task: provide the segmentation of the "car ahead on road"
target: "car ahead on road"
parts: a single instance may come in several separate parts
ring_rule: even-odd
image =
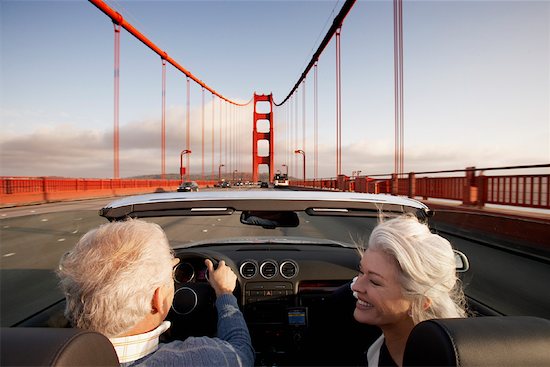
[[[182,185],[181,183],[177,189],[178,192],[193,192],[191,191],[197,192],[199,191],[199,187],[197,183],[194,181],[189,181],[187,182],[183,182]]]
[[[267,188],[269,187],[268,182],[264,181],[263,180],[260,184],[260,188]]]
[[[122,198],[104,206],[98,213],[107,221],[120,221],[129,218],[139,218],[159,224],[165,231],[179,263],[174,270],[175,294],[171,310],[167,318],[172,326],[164,341],[195,336],[216,336],[215,294],[209,285],[204,260],[225,261],[237,275],[237,286],[234,292],[249,328],[256,353],[256,365],[365,365],[364,352],[380,334],[380,329],[355,322],[353,315],[356,301],[350,289],[350,281],[357,275],[360,258],[359,244],[365,241],[381,217],[393,217],[411,212],[422,221],[428,221],[433,213],[426,205],[415,200],[396,196],[337,192],[236,190],[193,193],[160,193]],[[520,318],[504,316],[488,304],[477,301],[475,297],[468,297],[469,309],[479,317],[472,318],[426,322],[410,336],[409,358],[417,365],[459,365],[450,360],[436,359],[445,357],[478,366],[502,365],[501,361],[520,364],[518,358],[530,358],[544,354],[541,365],[548,365],[549,320],[533,317]],[[49,300],[50,305],[2,330],[2,365],[9,365],[9,351],[16,351],[20,341],[26,349],[30,343],[48,343],[39,350],[49,351],[45,361],[58,344],[53,345],[59,338],[72,340],[83,331],[51,327],[63,325],[64,296],[56,292],[37,293],[35,287],[30,290],[35,300],[41,295]],[[76,348],[66,353],[77,360],[106,354],[93,349],[97,343],[84,342],[85,348]],[[468,269],[468,257],[456,250],[457,270],[463,277]],[[32,354],[20,352],[15,361],[30,364],[25,358]],[[21,306],[16,302],[7,302],[13,309]],[[40,353],[33,353],[31,358],[41,358]],[[103,359],[100,364],[110,364]]]

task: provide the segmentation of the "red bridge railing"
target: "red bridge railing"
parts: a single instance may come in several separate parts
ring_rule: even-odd
[[[128,195],[176,190],[181,181],[177,180],[145,179],[93,179],[71,178],[27,177],[0,177],[0,203],[4,206],[12,206],[33,203],[38,203],[89,198],[117,196]],[[200,187],[213,186],[214,181],[197,181]]]
[[[482,207],[486,204],[492,204],[523,207],[545,209],[550,209],[550,173],[540,174],[505,175],[486,176],[485,172],[495,170],[501,171],[520,170],[539,170],[543,168],[549,168],[550,164],[504,167],[486,168],[478,169],[471,167],[461,170],[456,170],[410,173],[405,177],[400,178],[393,174],[351,177],[343,175],[333,178],[316,180],[296,181],[291,181],[290,185],[322,189],[371,193],[381,193],[407,196],[412,198],[419,197],[426,199],[430,198],[462,201],[463,204]],[[462,176],[440,177],[429,177],[428,174],[439,175],[448,173],[462,173]]]

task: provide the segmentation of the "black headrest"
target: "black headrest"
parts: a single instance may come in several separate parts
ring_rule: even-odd
[[[493,317],[484,317],[457,319],[437,319],[424,321],[415,326],[408,339],[404,355],[403,366],[550,366],[550,320],[534,317],[520,316],[516,317],[508,316],[495,316]]]
[[[1,328],[0,335],[1,348],[0,365],[5,366],[119,366],[119,361],[113,346],[107,337],[99,333],[80,329],[62,328]]]

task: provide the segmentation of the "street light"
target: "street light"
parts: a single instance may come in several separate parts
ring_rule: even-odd
[[[238,171],[236,168],[233,172],[233,184],[234,186],[236,182],[235,179],[236,174]]]
[[[183,166],[183,155],[192,153],[191,150],[185,149],[186,150],[182,150],[180,154],[180,175],[181,183],[182,185],[184,180],[183,178],[185,171],[185,170]]]
[[[220,164],[219,167],[219,174],[218,178],[219,178],[218,182],[221,182],[221,168],[225,166],[224,164]]]
[[[297,154],[301,154],[303,157],[303,180],[305,184],[306,178],[306,159],[305,152],[302,150],[300,149],[293,151]]]

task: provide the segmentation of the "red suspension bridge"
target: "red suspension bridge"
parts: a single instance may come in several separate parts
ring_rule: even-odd
[[[276,171],[285,168],[293,179],[293,185],[322,189],[393,194],[413,197],[450,199],[469,205],[499,204],[550,210],[550,164],[538,162],[517,166],[476,168],[472,167],[425,172],[405,173],[403,5],[401,0],[395,0],[393,6],[394,40],[394,170],[383,174],[379,172],[344,171],[345,159],[342,155],[342,95],[345,88],[342,84],[342,53],[341,38],[346,19],[355,5],[355,0],[346,0],[307,65],[287,95],[279,101],[271,94],[254,94],[247,103],[227,97],[200,79],[174,59],[116,11],[100,0],[89,0],[112,21],[114,38],[113,177],[108,179],[65,179],[42,177],[2,177],[0,197],[3,205],[15,205],[27,202],[37,202],[109,195],[122,195],[159,189],[172,190],[184,179],[197,178],[201,186],[212,185],[223,177],[235,177],[249,172],[249,179],[256,183],[262,174],[272,180]],[[162,73],[161,131],[159,180],[120,179],[120,77],[121,73],[120,60],[121,43],[120,36],[122,31],[126,31],[159,56]],[[185,140],[179,158],[181,179],[167,179],[166,166],[166,91],[167,65],[184,74],[186,91]],[[334,174],[329,177],[319,177],[319,95],[318,70],[321,57],[334,57]],[[200,121],[191,121],[191,87],[201,89]],[[201,146],[191,146],[191,134],[200,135]],[[191,155],[200,157],[200,170],[191,164]],[[308,141],[306,130],[307,121],[312,124],[312,139]],[[328,45],[333,46],[334,54],[329,56]],[[207,95],[210,100],[210,111],[207,111]],[[207,137],[206,130],[208,124],[211,133]]]

